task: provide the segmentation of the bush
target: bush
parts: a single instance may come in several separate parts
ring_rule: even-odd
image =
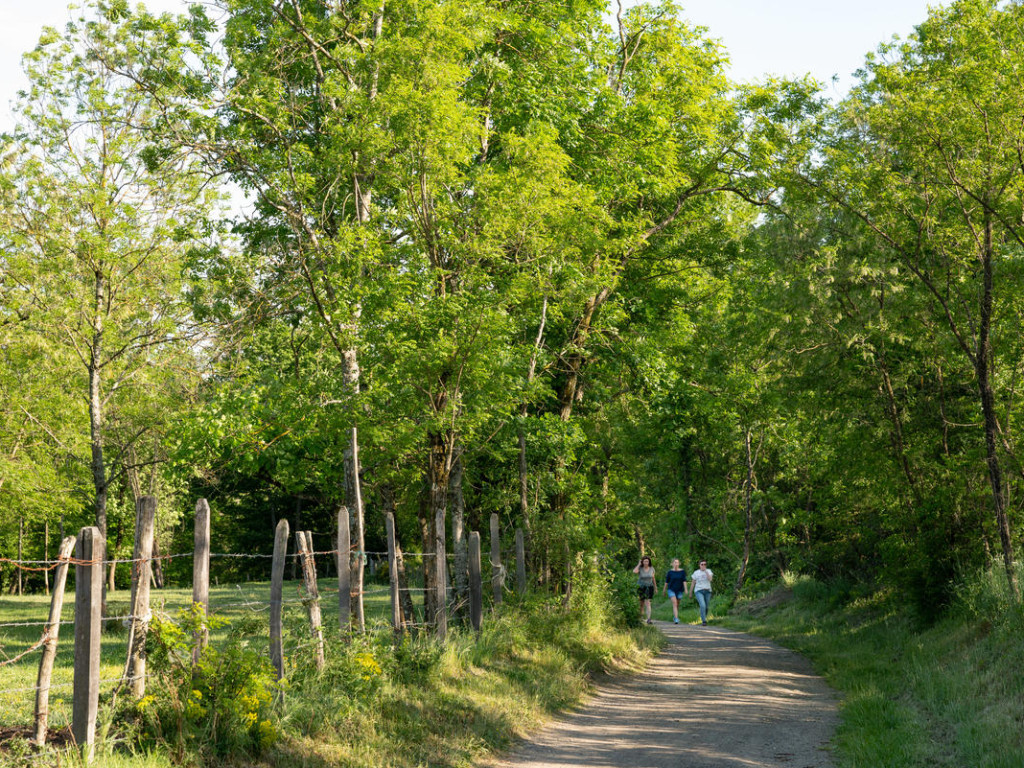
[[[150,683],[145,697],[134,703],[134,713],[144,735],[160,748],[167,745],[201,754],[210,753],[219,757],[258,754],[277,740],[277,729],[273,722],[272,704],[279,691],[275,670],[261,652],[251,648],[245,627],[229,629],[227,642],[220,647],[206,645],[196,665],[192,665],[193,633],[227,625],[206,617],[201,607],[195,604],[191,610],[182,609],[177,621],[155,617],[148,637]]]

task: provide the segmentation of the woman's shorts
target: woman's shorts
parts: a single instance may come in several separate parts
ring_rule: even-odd
[[[682,600],[686,593],[683,591],[677,592],[671,589],[667,589],[667,594],[670,598],[674,598],[678,600]]]
[[[649,600],[653,599],[654,593],[654,585],[640,585],[638,588],[638,593],[639,599],[644,600]]]

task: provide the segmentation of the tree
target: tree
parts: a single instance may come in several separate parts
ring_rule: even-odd
[[[3,140],[8,174],[3,203],[9,222],[0,244],[6,268],[2,279],[6,314],[20,319],[11,331],[29,341],[57,374],[57,392],[43,393],[42,401],[57,402],[61,393],[83,405],[76,433],[84,436],[88,458],[80,455],[77,443],[63,447],[89,465],[94,521],[105,538],[108,525],[108,498],[113,480],[127,469],[154,461],[143,448],[140,440],[161,426],[191,365],[188,348],[196,339],[183,298],[182,267],[191,248],[207,243],[216,194],[188,154],[168,148],[150,128],[158,112],[150,93],[117,72],[145,49],[148,56],[166,40],[167,29],[156,26],[144,31],[124,23],[124,7],[101,5],[69,24],[63,34],[47,29],[36,49],[24,57],[31,87],[19,97],[17,131]],[[59,445],[64,425],[37,422]]]

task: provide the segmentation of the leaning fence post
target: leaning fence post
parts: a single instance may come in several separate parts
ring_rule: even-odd
[[[339,606],[339,626],[342,637],[347,637],[350,631],[351,617],[351,603],[350,528],[349,511],[346,506],[340,506],[337,515],[338,534],[337,543],[337,559]]]
[[[516,573],[516,588],[520,597],[526,593],[527,581],[525,557],[525,541],[524,532],[521,528],[517,528],[515,533]]]
[[[209,611],[209,586],[211,541],[211,512],[207,499],[201,498],[196,502],[194,528],[193,583],[192,607],[201,607],[204,621],[202,629],[195,633],[192,661],[194,665],[198,663],[202,651],[208,640],[208,631],[206,621]]]
[[[75,638],[72,725],[73,736],[87,763],[91,761],[94,746],[99,693],[103,587],[104,583],[104,542],[98,527],[81,528],[76,545]]]
[[[270,600],[270,654],[271,662],[275,669],[279,680],[283,679],[284,675],[283,645],[282,632],[283,580],[289,532],[289,527],[287,519],[281,519],[276,528],[272,564]]]
[[[470,602],[471,624],[476,632],[481,631],[482,621],[482,574],[480,532],[472,531],[469,536],[469,580]]]
[[[493,599],[493,604],[496,608],[502,604],[503,596],[504,574],[501,561],[500,535],[499,518],[497,513],[491,513],[490,520],[491,552],[490,557],[492,571],[491,575]]]
[[[392,623],[396,635],[402,631],[402,614],[400,604],[399,579],[396,545],[395,520],[393,512],[387,512],[385,517],[387,542]]]
[[[132,569],[131,625],[128,657],[125,674],[134,698],[142,698],[145,694],[146,644],[150,619],[150,580],[152,569],[152,550],[157,502],[155,496],[144,496],[137,500],[134,551]]]
[[[44,746],[48,729],[49,693],[53,667],[57,649],[68,567],[68,562],[76,543],[75,537],[66,537],[62,542],[59,550],[57,567],[55,572],[49,617],[44,630],[45,641],[37,679],[35,714],[35,741],[38,746]]]
[[[314,641],[315,653],[315,662],[318,670],[323,670],[325,663],[324,640],[322,628],[322,620],[318,587],[312,541],[312,535],[310,531],[297,531],[295,535],[297,544],[298,556],[301,566],[306,596],[305,600],[310,626],[311,635]]]

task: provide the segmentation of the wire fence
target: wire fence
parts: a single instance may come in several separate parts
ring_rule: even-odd
[[[95,722],[98,690],[108,693],[126,684],[139,697],[147,682],[144,644],[152,621],[174,621],[201,603],[206,614],[225,621],[212,622],[194,636],[193,664],[203,644],[225,641],[230,623],[240,622],[252,640],[263,643],[280,679],[311,659],[319,667],[324,664],[326,640],[343,643],[356,631],[430,632],[444,640],[449,614],[469,609],[473,628],[480,630],[483,587],[480,534],[472,531],[458,552],[446,552],[444,568],[432,552],[401,552],[394,537],[394,519],[387,515],[388,550],[376,551],[349,546],[347,534],[331,539],[337,548],[315,549],[310,531],[295,531],[296,551],[288,552],[288,523],[282,520],[275,529],[273,554],[258,552],[210,552],[209,508],[204,499],[197,503],[194,551],[152,555],[156,498],[143,496],[137,509],[135,554],[130,558],[89,557],[94,546],[102,552],[98,528],[85,528],[80,532],[75,556],[71,556],[71,539],[63,539],[60,558],[50,560],[0,558],[0,565],[10,565],[21,571],[47,574],[45,582],[49,594],[50,572],[57,570],[46,620],[36,618],[45,608],[34,595],[10,604],[0,615],[0,723],[32,722],[32,700],[40,740],[71,726],[79,743],[87,743],[91,737],[81,735],[82,702],[88,700],[91,722]],[[192,558],[194,585],[176,567],[175,574],[189,586],[149,592],[154,565]],[[506,588],[497,516],[491,518],[490,578],[493,604],[500,604]],[[124,565],[131,571],[132,588],[129,592],[100,589]],[[525,589],[522,532],[516,531],[518,589]],[[67,575],[72,565],[76,573],[75,600],[64,602]],[[229,564],[240,561],[265,562],[271,567],[239,568]],[[339,509],[338,530],[348,534],[347,510]],[[72,626],[75,644],[59,636],[62,628]],[[211,567],[232,580],[222,585],[217,575],[210,585]],[[38,681],[32,681],[33,661],[39,653]],[[252,570],[271,579],[251,582]],[[290,563],[291,579],[284,577]]]

